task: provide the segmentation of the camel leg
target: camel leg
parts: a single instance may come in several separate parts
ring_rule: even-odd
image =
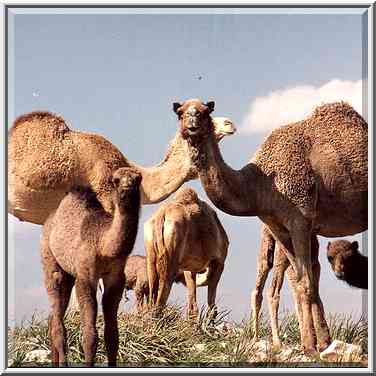
[[[96,327],[97,307],[96,291],[97,289],[97,281],[91,282],[77,278],[75,286],[76,286],[76,291],[77,299],[79,304],[82,333],[82,343],[85,359],[86,366],[92,366],[94,365],[98,336]]]
[[[222,262],[215,260],[214,260],[209,264],[210,272],[210,276],[208,282],[208,297],[207,299],[209,311],[213,319],[214,318],[215,318],[217,314],[217,308],[215,304],[216,294],[218,284],[224,268],[224,264]]]
[[[102,300],[102,306],[104,318],[104,337],[108,360],[108,365],[112,367],[116,366],[119,342],[119,338],[117,314],[120,302],[124,291],[125,281],[124,273],[120,272],[111,274],[103,278],[104,286],[104,292]]]
[[[254,289],[251,294],[251,304],[252,320],[254,336],[252,340],[257,341],[259,337],[259,324],[260,312],[262,304],[263,296],[263,291],[268,275],[270,271],[273,266],[273,261],[275,242],[274,238],[265,234],[265,230],[263,229],[262,237],[261,242],[261,246],[258,257],[257,266],[256,284]]]
[[[315,292],[314,299],[312,303],[312,312],[317,340],[317,350],[320,352],[324,350],[329,346],[331,342],[331,338],[329,333],[329,329],[325,317],[324,308],[321,299],[319,295],[319,283],[321,268],[318,257],[319,253],[319,245],[316,235],[312,239],[312,265],[313,271]]]
[[[137,309],[138,313],[141,313],[143,308],[144,296],[144,292],[142,286],[139,285],[141,284],[136,283],[136,285],[134,291],[136,297],[137,305]]]
[[[147,253],[147,271],[149,283],[149,296],[148,303],[151,307],[156,305],[159,287],[159,278],[156,267],[156,258],[154,252],[154,248],[147,242],[145,242],[145,245]]]
[[[311,353],[316,351],[316,340],[312,314],[312,303],[316,294],[312,268],[311,255],[311,227],[307,224],[299,224],[294,225],[296,226],[291,231],[291,239],[295,256],[292,263],[297,273],[297,289],[298,299],[301,303],[302,311],[302,319],[304,336],[302,346],[305,352]]]
[[[154,314],[158,317],[160,315],[162,310],[165,306],[167,302],[175,277],[177,271],[177,267],[175,267],[176,261],[170,257],[164,255],[165,259],[162,263],[164,267],[161,267],[158,273],[159,277],[158,285],[159,283],[158,294],[156,304],[156,310]]]
[[[197,318],[198,312],[197,300],[196,295],[196,273],[188,271],[184,271],[184,275],[187,288],[188,300],[188,318],[192,318],[193,319]]]
[[[277,242],[276,246],[274,258],[273,271],[272,279],[270,288],[268,290],[268,298],[270,317],[272,333],[273,345],[278,348],[280,348],[281,344],[279,336],[278,321],[278,314],[280,298],[280,291],[283,285],[284,278],[285,272],[287,268],[290,264],[287,257],[282,249],[282,245]]]
[[[74,278],[60,268],[47,245],[43,245],[42,241],[41,255],[46,288],[51,309],[51,312],[48,323],[48,331],[51,347],[52,362],[54,366],[67,366],[66,349],[66,330],[64,324],[64,315],[68,306],[71,293],[74,283]]]

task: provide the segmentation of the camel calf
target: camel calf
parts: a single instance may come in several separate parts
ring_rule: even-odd
[[[329,242],[327,248],[327,258],[337,278],[346,282],[351,286],[363,289],[368,289],[368,257],[362,255],[358,249],[359,246],[357,241],[337,240],[338,241]]]
[[[93,192],[89,190],[74,190],[66,195],[55,212],[50,215],[44,225],[41,243],[41,255],[46,287],[51,309],[49,324],[49,333],[51,344],[52,360],[54,365],[66,365],[66,333],[63,320],[74,284],[80,311],[83,347],[86,365],[90,366],[94,365],[97,343],[97,331],[96,327],[97,305],[96,293],[99,279],[103,278],[104,290],[102,302],[105,326],[104,336],[109,366],[115,366],[118,350],[118,331],[117,312],[124,288],[124,269],[127,256],[131,253],[136,238],[139,220],[141,175],[133,168],[120,168],[113,173],[112,180],[113,187],[112,198],[115,210],[113,215],[107,214]]]
[[[298,283],[296,273],[290,263],[281,243],[277,241],[267,226],[262,225],[261,245],[258,257],[256,281],[256,285],[251,295],[251,307],[253,318],[254,340],[257,340],[259,335],[259,315],[261,308],[263,296],[263,291],[269,272],[273,269],[272,279],[270,287],[267,293],[271,325],[273,346],[277,348],[281,347],[278,326],[278,315],[280,296],[280,291],[282,287],[285,273],[290,287],[293,293],[296,312],[299,323],[299,328],[302,328],[302,311],[297,292]],[[321,350],[325,348],[328,341],[330,341],[329,331],[324,316],[324,309],[320,297],[318,297],[319,305],[312,305],[312,312],[315,329],[320,335],[318,339],[318,349]],[[317,290],[319,290],[319,282],[321,269],[318,258],[319,246],[317,236],[313,235],[311,239],[311,258],[313,275]],[[302,344],[305,333],[301,333]]]
[[[173,283],[180,271],[184,269],[184,275],[188,290],[188,316],[196,316],[198,311],[196,297],[196,275],[208,268],[208,296],[207,301],[210,309],[214,310],[217,286],[223,270],[229,244],[228,237],[215,212],[208,204],[198,198],[197,194],[192,188],[180,188],[170,202],[164,203],[144,225],[145,244],[147,256],[147,265],[151,298],[151,303],[156,306],[156,313],[159,313],[166,303]]]

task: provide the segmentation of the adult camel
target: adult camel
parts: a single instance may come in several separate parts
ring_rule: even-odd
[[[119,167],[133,167],[142,175],[141,192],[141,203],[148,204],[160,202],[174,192],[186,181],[197,178],[197,174],[188,156],[187,143],[178,132],[172,141],[162,162],[152,167],[143,167],[127,160],[121,152],[110,142],[100,135],[76,131],[69,128],[62,117],[48,112],[33,112],[18,117],[9,131],[8,198],[8,211],[20,220],[42,225],[49,215],[57,208],[63,197],[75,187],[88,188],[93,190],[107,213],[112,214],[114,209],[111,197],[112,187],[111,176]],[[213,120],[217,141],[235,132],[235,128],[229,119],[221,117]]]
[[[201,183],[210,199],[217,208],[231,215],[240,216],[258,216],[268,227],[285,248],[290,261],[297,274],[298,285],[297,296],[302,308],[302,330],[305,334],[302,345],[304,350],[308,352],[325,349],[329,345],[330,339],[326,323],[313,321],[312,311],[319,310],[319,297],[312,272],[311,253],[311,239],[313,234],[331,237],[352,235],[366,230],[368,225],[367,213],[368,179],[368,156],[367,149],[368,125],[360,115],[350,106],[344,102],[325,104],[319,107],[305,120],[279,127],[268,136],[249,163],[239,170],[235,170],[225,163],[215,139],[210,115],[214,109],[214,102],[204,103],[197,99],[190,99],[182,104],[174,103],[173,108],[179,119],[180,131],[184,139],[188,141],[190,157],[198,172]]]

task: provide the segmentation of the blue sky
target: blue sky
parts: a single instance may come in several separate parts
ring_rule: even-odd
[[[177,128],[176,116],[172,110],[172,102],[196,97],[217,102],[214,116],[229,116],[236,125],[243,124],[254,101],[274,91],[304,85],[319,87],[332,80],[355,81],[362,79],[361,42],[361,14],[353,14],[249,14],[217,14],[213,11],[206,14],[183,14],[181,10],[175,14],[126,14],[125,10],[116,14],[29,14],[25,12],[13,13],[9,20],[9,106],[10,122],[18,115],[34,110],[42,109],[60,113],[72,128],[103,135],[120,149],[128,159],[143,165],[154,165],[161,160]],[[240,320],[249,314],[249,297],[255,281],[256,261],[259,246],[260,222],[258,218],[240,218],[218,213],[232,243],[218,292],[219,307],[232,310],[231,319]],[[32,310],[47,310],[47,296],[44,290],[39,255],[40,226],[21,223],[11,217],[9,253],[10,267],[10,317],[30,317]],[[334,279],[325,257],[326,239],[320,238],[322,263],[321,296],[327,311],[338,312],[360,313],[361,293]],[[247,162],[270,131],[255,133],[241,131],[223,141],[221,147],[225,160],[236,169]],[[143,206],[140,230],[133,253],[144,255],[142,223],[156,210],[157,205]],[[169,300],[183,303],[185,299],[185,288],[175,286]],[[281,308],[292,308],[290,293],[284,287]],[[191,184],[203,199],[207,198],[197,181]],[[206,289],[199,289],[200,304],[206,300]],[[273,108],[270,108],[270,119],[274,118]]]

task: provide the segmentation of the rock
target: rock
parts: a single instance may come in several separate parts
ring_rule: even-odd
[[[200,344],[196,344],[193,346],[194,350],[199,351],[197,352],[201,352],[205,350],[206,349],[206,345],[204,344],[198,343]]]
[[[49,350],[34,350],[27,353],[24,361],[27,362],[36,362],[41,363],[50,362],[49,355],[50,357],[51,351]]]
[[[361,346],[357,345],[349,344],[335,339],[327,349],[320,353],[320,359],[324,361],[331,362],[344,362],[359,361],[362,357],[362,353]]]

